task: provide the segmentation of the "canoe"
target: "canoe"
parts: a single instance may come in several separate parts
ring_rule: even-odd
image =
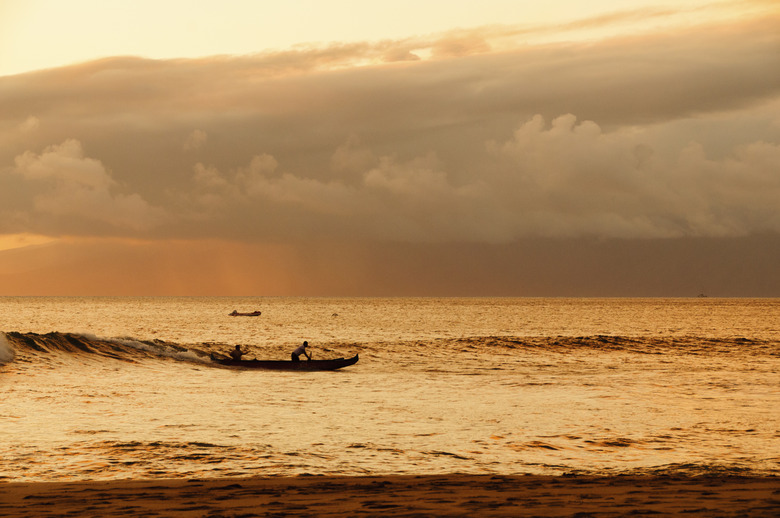
[[[338,369],[355,364],[359,359],[357,354],[350,358],[342,358],[322,360],[303,360],[296,362],[289,360],[284,361],[266,360],[236,360],[212,354],[211,357],[212,361],[227,366],[244,368],[249,369],[260,369],[282,371],[325,371]]]
[[[235,310],[233,312],[229,313],[229,316],[259,316],[261,315],[261,311],[246,312],[239,312]]]

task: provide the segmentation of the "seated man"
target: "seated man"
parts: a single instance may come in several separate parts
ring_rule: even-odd
[[[292,352],[291,357],[292,361],[296,362],[299,361],[299,356],[302,354],[306,356],[308,360],[311,360],[311,356],[309,354],[306,349],[308,346],[308,342],[304,341],[302,345],[297,348]]]
[[[235,360],[240,360],[243,355],[247,354],[247,352],[245,352],[240,349],[240,345],[236,345],[234,350],[233,350],[229,353],[232,359]]]

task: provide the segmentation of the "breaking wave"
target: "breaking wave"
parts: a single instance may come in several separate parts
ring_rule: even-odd
[[[539,336],[535,337],[497,336],[484,336],[388,342],[326,342],[317,344],[318,353],[329,356],[362,353],[376,361],[395,363],[399,361],[427,361],[441,356],[470,358],[479,357],[536,356],[542,354],[576,354],[580,352],[617,353],[644,355],[751,355],[780,357],[780,344],[776,341],[743,338],[679,337],[638,337],[597,335],[593,336]],[[233,348],[233,344],[202,343],[185,345],[159,339],[145,340],[130,337],[118,338],[103,338],[88,334],[55,332],[45,333],[0,332],[0,364],[15,361],[29,361],[66,355],[97,359],[103,358],[131,362],[137,362],[152,359],[170,359],[200,363],[209,362],[211,352],[224,352]],[[289,356],[290,344],[249,346],[259,357],[285,359]]]
[[[0,333],[0,364],[6,363],[13,360],[15,356],[15,352],[9,343],[4,334]]]
[[[84,334],[53,332],[44,334],[32,333],[8,332],[0,335],[0,364],[24,357],[43,355],[80,355],[95,358],[108,358],[121,361],[136,362],[152,358],[170,358],[183,361],[200,362],[208,361],[208,351],[185,347],[174,343],[157,340],[146,341],[129,338],[114,338],[108,339]]]

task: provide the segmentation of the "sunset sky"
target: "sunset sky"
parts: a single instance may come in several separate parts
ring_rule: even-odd
[[[773,0],[689,1],[550,0],[545,2],[421,0],[319,2],[0,0],[0,295],[450,295],[567,296],[780,296],[780,3]]]

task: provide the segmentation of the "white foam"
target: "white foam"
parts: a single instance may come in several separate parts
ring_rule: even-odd
[[[196,352],[189,350],[177,350],[176,348],[163,344],[152,344],[131,339],[123,338],[114,338],[109,340],[128,347],[153,353],[158,355],[191,362],[205,362],[208,360],[198,355]]]
[[[8,342],[5,334],[0,332],[0,363],[5,363],[9,362],[13,360],[15,356],[15,351]]]

